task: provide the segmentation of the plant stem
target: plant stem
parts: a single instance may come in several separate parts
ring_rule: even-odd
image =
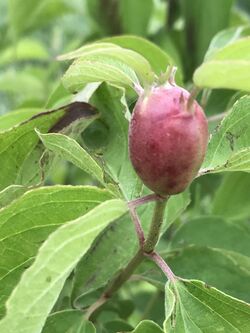
[[[111,283],[104,292],[101,296],[95,303],[90,306],[85,315],[85,319],[90,319],[93,313],[97,310],[110,299],[115,292],[127,281],[134,271],[143,260],[144,258],[144,254],[142,248],[140,248],[135,255],[130,261],[127,265]]]
[[[136,211],[136,209],[137,207],[146,203],[158,200],[162,200],[162,199],[159,195],[155,194],[151,194],[128,202],[128,206],[130,211],[130,215],[135,227],[135,229],[139,242],[140,247],[144,247],[143,246],[145,239],[143,230],[141,225],[140,220]]]
[[[156,252],[151,252],[153,253],[148,254],[148,257],[154,261],[158,266],[159,267],[160,267],[163,272],[171,282],[175,282],[177,278],[174,274],[170,268],[161,256]]]
[[[132,208],[135,208],[139,206],[147,203],[150,202],[158,200],[162,200],[163,198],[160,196],[156,194],[150,194],[143,197],[138,198],[134,200],[132,200],[128,202],[128,206]]]
[[[106,303],[107,299],[102,295],[98,300],[89,307],[84,316],[86,320],[89,320],[92,314],[99,309],[102,305]]]
[[[143,230],[141,225],[140,220],[136,211],[135,208],[130,208],[130,215],[132,220],[135,227],[135,229],[138,239],[139,242],[139,246],[142,247],[144,243],[145,239]]]
[[[161,261],[161,266],[157,263],[160,261],[156,254],[155,255],[154,249],[158,241],[159,237],[165,209],[169,196],[163,199],[157,195],[158,200],[155,202],[155,206],[152,220],[149,231],[148,236],[145,242],[141,243],[142,241],[140,239],[140,246],[137,252],[127,265],[114,279],[107,288],[101,296],[88,310],[85,315],[86,319],[90,319],[94,312],[96,312],[107,300],[111,298],[114,293],[128,280],[135,270],[143,260],[145,256],[149,256],[151,258],[163,269],[167,270],[163,263]],[[137,234],[144,239],[144,235],[143,231],[141,227],[140,221],[135,211],[135,207],[130,208],[131,215],[136,226]],[[146,198],[151,200],[148,201],[152,201],[152,196]],[[134,220],[133,214],[136,214],[136,219]]]
[[[169,195],[165,200],[157,201],[156,200],[154,212],[147,239],[146,240],[143,247],[143,251],[146,253],[149,253],[153,251],[158,241],[160,235],[160,231],[163,220],[165,208],[169,197]]]
[[[142,250],[143,249],[139,249],[135,255],[128,264],[114,280],[104,293],[105,298],[108,299],[127,281],[134,271],[144,259],[144,254]]]

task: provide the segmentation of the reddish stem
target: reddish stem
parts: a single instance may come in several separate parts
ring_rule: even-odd
[[[174,283],[175,282],[177,278],[174,274],[170,268],[161,256],[156,252],[152,252],[150,253],[145,255],[155,262],[158,266],[163,272],[167,277],[168,279],[169,280]]]
[[[135,207],[130,207],[129,205],[129,207],[131,218],[134,224],[136,232],[139,242],[140,247],[142,247],[144,243],[145,239],[144,233],[141,225],[140,220],[135,209]]]
[[[163,200],[164,198],[154,193],[155,194],[150,194],[143,197],[138,198],[134,200],[128,202],[129,207],[131,208],[135,208],[141,205],[146,204],[146,203],[155,201],[159,200]]]
[[[128,206],[130,211],[131,218],[133,222],[135,227],[136,233],[138,237],[140,247],[143,247],[145,240],[145,238],[143,230],[141,225],[140,220],[136,211],[136,208],[141,205],[146,204],[146,203],[158,200],[162,200],[162,199],[159,195],[155,194],[151,194],[128,202]]]

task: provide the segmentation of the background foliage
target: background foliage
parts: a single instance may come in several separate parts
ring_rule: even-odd
[[[250,6],[248,0],[168,0],[25,0],[9,0],[0,2],[0,253],[0,331],[5,333],[114,332],[154,333],[183,332],[249,332],[250,233],[250,130],[250,79]],[[151,261],[146,260],[139,266],[130,279],[92,319],[93,323],[84,319],[83,312],[97,300],[107,285],[129,261],[139,247],[126,202],[149,193],[137,177],[129,161],[127,133],[130,115],[137,98],[135,86],[146,87],[157,80],[161,81],[168,65],[178,65],[177,82],[188,89],[194,84],[201,88],[198,98],[208,117],[211,136],[206,157],[198,177],[187,191],[170,199],[165,215],[161,238],[157,248],[174,273],[184,279],[173,285]],[[145,233],[149,228],[153,206],[151,202],[138,210]]]

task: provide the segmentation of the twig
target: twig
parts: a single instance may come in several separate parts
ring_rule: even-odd
[[[135,209],[136,208],[130,208],[130,215],[132,220],[135,227],[135,229],[138,239],[140,247],[142,247],[144,243],[145,239],[144,233],[141,225],[140,220]]]
[[[101,306],[105,304],[107,300],[111,298],[114,293],[129,279],[135,270],[140,264],[144,260],[145,256],[149,257],[157,263],[157,264],[171,281],[175,281],[175,276],[167,265],[164,261],[154,250],[159,238],[162,223],[165,209],[169,196],[164,199],[158,196],[154,195],[150,195],[143,198],[137,199],[134,201],[129,203],[130,213],[134,223],[136,227],[136,231],[139,239],[140,246],[137,252],[127,265],[114,279],[103,293],[99,299],[91,306],[89,308],[85,316],[87,319],[91,319],[92,316]],[[142,203],[149,202],[158,199],[155,203],[154,213],[153,216],[148,235],[144,242],[144,235],[139,218],[136,213],[135,208]]]
[[[85,318],[89,320],[94,313],[95,312],[104,304],[105,304],[107,300],[111,298],[114,293],[128,280],[134,271],[143,260],[144,259],[144,255],[142,249],[140,248],[135,255],[130,261],[127,265],[111,283],[108,287],[96,302],[90,306],[85,315]]]
[[[163,221],[164,213],[167,202],[169,198],[169,197],[170,196],[166,197],[164,201],[158,201],[155,203],[155,207],[154,212],[147,239],[146,240],[143,247],[143,251],[146,253],[149,253],[153,251],[158,241],[160,233],[161,227]]]
[[[146,196],[132,200],[128,202],[129,207],[137,207],[144,204],[158,200],[165,200],[160,195],[153,193],[155,194],[150,194]]]
[[[89,307],[85,314],[85,318],[88,320],[92,314],[104,304],[106,303],[107,299],[102,295],[98,300]]]
[[[156,194],[151,194],[128,202],[129,212],[130,210],[130,215],[135,227],[136,232],[139,242],[140,247],[144,247],[143,246],[145,239],[144,233],[141,225],[140,220],[136,211],[136,208],[141,205],[154,201],[159,200],[163,200],[163,198]]]
[[[147,258],[148,257],[156,263],[159,268],[160,266],[160,268],[166,276],[171,282],[175,282],[177,278],[174,274],[170,268],[161,256],[156,252],[151,252],[153,253],[147,254]]]

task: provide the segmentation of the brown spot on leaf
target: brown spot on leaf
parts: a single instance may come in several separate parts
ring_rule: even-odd
[[[87,103],[81,102],[74,102],[61,109],[65,109],[66,112],[64,116],[51,128],[49,132],[58,132],[62,130],[64,128],[68,126],[73,122],[82,118],[86,118],[91,117],[99,115],[97,111],[94,107]]]
[[[234,136],[231,132],[227,131],[229,132],[226,132],[226,138],[229,142],[230,148],[233,152],[234,148]]]
[[[68,126],[73,122],[77,120],[82,118],[86,118],[96,116],[98,115],[98,111],[94,107],[87,103],[83,102],[74,102],[67,105],[65,105],[56,109],[51,110],[42,112],[39,113],[34,115],[30,118],[21,123],[21,124],[25,124],[37,118],[38,118],[60,111],[65,111],[65,115],[50,129],[50,132],[58,132],[64,128]]]

